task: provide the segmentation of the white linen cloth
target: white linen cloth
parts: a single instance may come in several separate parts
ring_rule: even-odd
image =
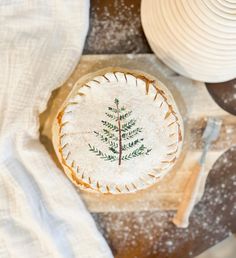
[[[89,0],[0,0],[0,7],[0,258],[47,258],[52,257],[75,258],[89,258],[112,257],[110,250],[97,229],[94,222],[84,206],[73,186],[57,168],[44,148],[39,142],[39,127],[38,114],[44,110],[51,91],[62,84],[72,71],[77,63],[81,54],[88,27]]]

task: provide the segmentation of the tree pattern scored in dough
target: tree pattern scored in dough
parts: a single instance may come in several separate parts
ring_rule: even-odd
[[[114,101],[115,107],[108,107],[108,111],[105,113],[109,120],[109,121],[102,120],[103,130],[99,132],[94,131],[95,135],[104,143],[108,146],[109,153],[105,153],[100,150],[94,146],[88,144],[89,150],[102,159],[106,161],[117,161],[120,166],[122,161],[126,161],[136,157],[144,155],[148,155],[152,149],[146,147],[143,143],[144,139],[137,136],[142,132],[142,127],[136,127],[136,119],[130,118],[133,111],[127,111],[124,106],[120,107],[119,104],[119,100],[116,98]]]

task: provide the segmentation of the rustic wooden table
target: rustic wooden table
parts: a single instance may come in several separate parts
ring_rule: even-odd
[[[188,229],[178,229],[169,221],[174,212],[168,211],[155,211],[107,213],[99,213],[93,214],[98,226],[110,245],[116,257],[125,258],[149,258],[153,257],[158,258],[181,258],[194,257],[222,240],[236,231],[236,147],[232,147],[236,142],[232,142],[232,146],[223,156],[220,157],[211,170],[207,180],[206,189],[203,199],[195,208],[190,220],[190,225]],[[91,6],[90,27],[88,37],[85,45],[84,54],[117,54],[128,53],[132,54],[141,53],[151,53],[151,50],[146,40],[141,26],[140,15],[140,1],[136,0],[91,0]],[[231,81],[217,84],[207,84],[207,88],[210,94],[213,98],[223,109],[236,115],[236,79]]]

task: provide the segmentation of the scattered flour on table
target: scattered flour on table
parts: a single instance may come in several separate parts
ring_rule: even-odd
[[[101,231],[108,240],[112,247],[117,250],[131,251],[141,247],[146,255],[153,255],[160,253],[166,254],[176,252],[180,247],[185,248],[191,258],[192,255],[190,243],[195,241],[205,243],[212,246],[218,242],[217,238],[222,239],[229,235],[232,225],[225,223],[224,213],[229,215],[227,221],[234,221],[229,217],[236,218],[236,176],[233,172],[230,176],[228,171],[233,171],[231,167],[235,166],[233,161],[236,156],[236,147],[232,147],[229,152],[225,153],[215,164],[210,174],[217,172],[214,177],[221,179],[211,187],[207,187],[203,200],[198,205],[192,215],[192,225],[187,229],[176,229],[171,222],[174,212],[147,211],[135,212],[93,214]],[[223,128],[226,134],[225,141],[221,143],[228,146],[233,144],[232,139],[235,139],[235,128],[230,124]],[[197,138],[200,138],[202,133],[200,123],[197,128]],[[179,76],[172,74],[167,67],[165,75],[174,76],[176,80]],[[150,205],[140,201],[143,210],[147,210]],[[127,58],[133,61],[134,55],[130,54]],[[178,83],[184,83],[186,79],[179,80]],[[213,176],[210,180],[214,180]],[[228,205],[229,201],[232,205]]]
[[[221,98],[221,100],[222,98],[225,105],[226,103],[226,106],[233,107],[234,112],[236,112],[236,84],[234,84],[231,90],[226,91],[222,93]]]
[[[211,173],[211,181],[217,178],[217,182],[211,186],[207,185],[203,200],[197,205],[192,214],[189,228],[185,229],[177,229],[171,222],[174,212],[153,211],[149,212],[145,211],[138,212],[112,213],[93,214],[99,228],[114,250],[124,250],[120,252],[135,252],[136,248],[139,248],[141,252],[147,256],[136,256],[139,257],[148,257],[149,255],[173,253],[183,247],[191,258],[193,255],[191,251],[193,247],[188,243],[201,243],[205,244],[205,248],[215,245],[221,238],[222,240],[231,234],[232,224],[233,219],[236,219],[236,173],[229,174],[235,167],[231,159],[236,155],[236,146],[234,146],[219,159],[214,166]]]
[[[140,18],[140,13],[133,10],[140,7],[137,7],[132,4],[128,4],[127,1],[121,0],[115,0],[110,2],[107,6],[101,7],[92,6],[90,22],[91,27],[90,28],[87,41],[85,45],[85,54],[94,53],[99,54],[106,53],[104,54],[127,53],[131,53],[150,52],[150,50],[143,35],[143,33]]]

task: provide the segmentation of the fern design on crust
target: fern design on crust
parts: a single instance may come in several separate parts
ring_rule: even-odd
[[[88,143],[89,150],[102,159],[106,161],[118,161],[118,165],[121,165],[122,161],[126,161],[139,156],[145,155],[149,155],[152,149],[148,148],[143,144],[144,138],[138,138],[138,134],[142,132],[142,127],[136,127],[136,119],[130,118],[132,114],[132,111],[127,111],[124,106],[120,107],[119,104],[119,100],[116,98],[114,101],[115,107],[108,107],[108,111],[105,113],[109,120],[109,121],[102,120],[101,122],[105,128],[101,132],[94,131],[95,135],[104,143],[108,146],[109,154],[103,152],[94,146]]]

